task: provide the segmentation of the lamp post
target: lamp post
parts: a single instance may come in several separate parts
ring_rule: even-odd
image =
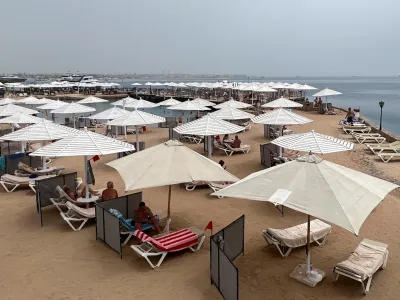
[[[382,129],[382,112],[384,104],[384,101],[380,101],[379,104],[381,111],[380,118],[380,122],[379,131],[383,130]]]

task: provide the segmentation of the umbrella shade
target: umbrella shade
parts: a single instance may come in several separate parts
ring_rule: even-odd
[[[192,111],[199,111],[210,110],[210,108],[193,103],[189,100],[182,102],[180,104],[168,107],[166,108],[169,109],[173,110]]]
[[[288,87],[281,83],[276,83],[272,85],[272,88],[275,89],[287,89]]]
[[[291,100],[281,97],[281,98],[274,100],[268,103],[262,105],[261,107],[272,108],[281,108],[281,107],[285,108],[298,107],[302,107],[303,105]]]
[[[214,108],[219,109],[229,107],[240,109],[250,107],[253,105],[249,104],[234,100],[235,99],[230,99],[230,100],[214,106]]]
[[[30,109],[12,104],[8,104],[6,105],[0,106],[0,116],[8,116],[16,114],[21,114],[21,113],[25,114],[29,114],[29,115],[38,113],[38,111]]]
[[[250,175],[236,183],[213,194],[214,195],[262,201],[270,201],[271,196],[279,190],[286,190],[285,196],[280,200],[275,197],[273,201],[297,211],[328,221],[358,235],[361,226],[371,212],[389,192],[399,186],[394,184],[322,159],[314,155],[307,155],[300,159],[263,170]]]
[[[329,136],[317,133],[313,131],[307,133],[293,134],[279,137],[270,142],[284,148],[293,150],[309,152],[310,151],[313,153],[325,154],[337,152],[348,151],[353,149],[354,143],[343,140]]]
[[[226,107],[209,114],[209,115],[219,119],[226,120],[235,120],[250,119],[254,117],[255,115],[242,111],[242,110],[230,107]]]
[[[17,102],[16,100],[9,98],[5,98],[0,100],[0,105],[4,105]]]
[[[141,126],[145,125],[161,123],[166,121],[164,117],[162,117],[152,114],[137,110],[134,111],[130,112],[129,112],[118,118],[111,121],[107,123],[108,125],[123,126]]]
[[[302,116],[289,111],[283,108],[278,108],[280,109],[273,110],[264,114],[255,117],[251,119],[254,123],[273,125],[298,125],[307,123],[312,122],[312,120]]]
[[[181,101],[179,101],[171,97],[171,98],[158,103],[158,105],[163,106],[170,106],[177,105],[181,103]]]
[[[42,122],[44,119],[30,115],[29,115],[21,113],[13,115],[0,119],[0,123],[3,124],[34,124]],[[47,120],[46,120],[48,122],[52,122]]]
[[[141,108],[152,108],[157,107],[160,105],[145,100],[141,98],[138,100],[137,100],[125,105],[125,107],[134,108],[136,109]]]
[[[66,156],[85,156],[104,155],[121,152],[126,152],[135,150],[134,146],[130,144],[89,131],[88,132],[86,129],[82,131],[76,130],[74,134],[56,142],[46,146],[30,154],[30,155],[35,156],[63,157]]]
[[[73,102],[66,105],[64,105],[58,108],[51,111],[50,110],[51,113],[60,114],[71,114],[84,113],[93,112],[97,110],[94,108],[79,104],[75,102]]]
[[[105,120],[112,120],[120,117],[124,115],[125,114],[130,113],[130,111],[119,108],[114,106],[115,107],[113,107],[102,112],[96,114],[89,117],[90,119]]]
[[[198,98],[195,99],[190,102],[200,106],[214,106],[215,104],[215,103],[208,101],[204,99]]]
[[[278,91],[265,85],[261,86],[260,86],[253,91],[255,92],[276,92]]]
[[[112,103],[114,105],[119,106],[123,106],[138,101],[138,100],[134,98],[127,96],[129,97],[126,97],[117,101]]]
[[[130,84],[133,86],[141,86],[142,84],[135,82],[137,83]]]
[[[305,90],[303,91],[310,90],[316,90],[317,88],[311,86],[306,84],[302,85],[301,85],[296,89],[301,90]]]
[[[315,94],[312,95],[315,97],[324,97],[338,95],[342,94],[343,93],[332,90],[328,88],[325,89],[320,91]]]
[[[44,141],[61,139],[75,134],[80,131],[75,129],[53,123],[46,120],[42,118],[41,122],[31,125],[11,133],[5,135],[0,138],[4,140],[15,141]]]
[[[207,114],[207,115],[201,118],[174,128],[174,132],[175,131],[180,134],[198,135],[205,136],[212,136],[222,134],[231,134],[243,131],[245,130],[245,128],[229,122],[219,119],[215,117],[211,116],[211,114]]]
[[[22,103],[29,105],[43,105],[55,101],[50,99],[44,98],[38,99],[32,96],[29,96],[29,97],[22,99]]]
[[[56,101],[45,104],[37,107],[38,109],[42,109],[46,110],[49,109],[53,110],[59,108],[68,104],[68,103],[63,101],[57,100]]]
[[[88,97],[83,99],[77,102],[77,103],[82,104],[89,104],[96,103],[109,102],[108,100],[100,98],[94,96],[90,96]]]
[[[169,141],[108,163],[109,166],[117,170],[124,182],[126,191],[131,190],[154,187],[176,184],[195,181],[230,181],[234,182],[239,179],[222,168],[218,164],[211,160],[183,145],[182,143],[174,140]]]

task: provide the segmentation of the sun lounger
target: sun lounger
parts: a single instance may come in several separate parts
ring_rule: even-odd
[[[400,141],[396,141],[391,143],[373,144],[365,144],[373,153],[378,154],[385,151],[392,152],[400,152]]]
[[[306,223],[284,229],[276,229],[270,228],[263,230],[262,234],[268,245],[275,245],[282,257],[287,257],[291,252],[295,248],[305,246],[307,243],[307,223]],[[310,242],[315,242],[319,245],[323,245],[326,241],[328,236],[331,232],[331,226],[318,219],[316,219],[310,222]],[[285,252],[285,247],[287,249]]]
[[[249,122],[245,122],[238,125],[244,127],[245,127],[243,131],[243,132],[250,131],[251,127],[251,122],[247,121]]]
[[[216,192],[232,184],[231,182],[208,182],[208,186],[214,191],[212,192]],[[223,196],[218,196],[219,199],[223,198]]]
[[[205,239],[205,232],[195,227],[189,227],[191,228],[184,229],[164,235],[159,237],[153,238],[149,236],[142,231],[136,230],[133,235],[137,237],[143,242],[138,245],[131,245],[130,247],[140,256],[146,259],[150,266],[154,269],[160,266],[168,253],[181,251],[187,249],[189,249],[194,252],[198,251],[202,246]],[[157,263],[153,264],[149,257],[161,256]]]
[[[393,158],[398,158],[400,157],[400,153],[379,153],[378,155],[382,160],[383,162],[387,163]]]
[[[371,127],[366,127],[365,125],[361,126],[349,126],[345,125],[344,127],[343,125],[343,130],[346,134],[359,133],[370,133],[372,129]]]
[[[52,166],[45,169],[36,169],[29,166],[20,162],[18,165],[18,169],[24,172],[30,174],[41,175],[54,174],[58,175],[66,168],[63,166]]]
[[[190,141],[194,143],[199,144],[203,141],[204,137],[205,136],[187,136],[187,137],[189,140]]]
[[[228,148],[223,144],[220,143],[216,141],[214,141],[214,148],[224,152],[228,157],[230,155],[234,152]]]
[[[230,156],[234,153],[239,152],[239,153],[241,152],[247,154],[250,150],[251,146],[249,145],[247,145],[241,144],[240,148],[232,148],[230,144],[226,143],[223,144],[232,152],[228,155]]]
[[[356,135],[356,134],[352,136],[361,144],[371,141],[373,142],[380,143],[380,144],[386,141],[386,138],[382,136],[379,134],[360,134]]]
[[[9,174],[5,174],[1,176],[0,183],[6,191],[7,192],[13,192],[17,187],[21,185],[28,186],[31,188],[34,193],[36,193],[35,186],[35,181],[45,179],[52,177],[54,177],[57,175],[48,175],[38,176],[34,178],[24,177],[17,176]]]
[[[66,207],[68,208],[68,212],[59,212],[62,217],[67,223],[74,231],[78,231],[82,229],[89,219],[91,219],[95,218],[95,208],[82,208],[68,201],[66,203]],[[76,227],[71,223],[73,222],[80,222],[82,223],[78,226],[80,227]]]
[[[388,245],[378,242],[366,239],[364,239],[351,254],[348,259],[336,265],[333,270],[335,282],[341,274],[342,275],[360,282],[366,295],[369,290],[373,276],[380,268],[385,269],[387,262],[389,253],[388,249]],[[367,282],[366,287],[364,284],[366,280]]]

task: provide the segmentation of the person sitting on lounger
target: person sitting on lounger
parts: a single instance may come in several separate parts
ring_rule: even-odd
[[[238,137],[238,135],[236,135],[234,140],[231,144],[231,147],[234,148],[240,148],[241,144],[241,141]]]
[[[228,134],[225,134],[223,138],[223,142],[226,143],[231,143],[232,141],[232,139],[230,139]]]
[[[63,189],[66,194],[73,200],[77,200],[75,199],[79,198],[77,193],[72,192],[72,191],[68,186],[64,186]]]
[[[101,196],[101,199],[104,201],[113,199],[118,198],[118,193],[116,189],[114,189],[114,185],[112,181],[108,181],[110,182],[107,182],[107,187],[103,192]]]
[[[77,191],[78,197],[79,199],[79,197],[86,198],[86,185],[83,184],[81,189]],[[89,192],[91,195],[100,196],[100,194],[99,193],[95,191],[89,186]]]
[[[152,224],[158,235],[161,231],[158,221],[154,216],[150,208],[146,206],[144,202],[140,202],[139,207],[136,209],[135,214],[135,226],[137,230],[142,230],[143,223],[144,224]]]
[[[353,124],[354,115],[355,115],[351,108],[348,108],[348,111],[345,118],[346,118],[347,123],[352,124]]]
[[[221,143],[221,139],[219,135],[218,135],[216,136],[215,137],[215,141],[220,144]]]

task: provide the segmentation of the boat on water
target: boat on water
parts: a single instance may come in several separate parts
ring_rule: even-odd
[[[61,82],[80,83],[96,83],[99,81],[92,76],[84,75],[80,75],[70,74],[68,75],[63,76],[58,80]]]
[[[14,75],[0,75],[0,82],[3,83],[19,83],[24,82],[28,79],[26,78],[22,78],[18,76]]]

